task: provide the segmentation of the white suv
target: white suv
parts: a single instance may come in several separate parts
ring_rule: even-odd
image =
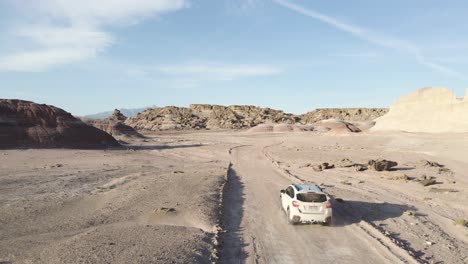
[[[330,197],[325,193],[322,190],[319,186],[313,185],[300,185],[294,184],[289,186],[284,190],[280,190],[280,195],[282,206],[287,216],[288,223],[292,224],[301,223],[320,223],[324,225],[330,225],[332,218],[332,207],[330,201]]]

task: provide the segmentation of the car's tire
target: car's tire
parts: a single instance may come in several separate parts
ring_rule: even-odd
[[[288,207],[286,215],[288,224],[293,225],[294,225],[294,223],[290,215],[290,210]]]
[[[321,224],[324,226],[330,226],[332,221],[332,218],[331,217],[329,218],[324,222]]]

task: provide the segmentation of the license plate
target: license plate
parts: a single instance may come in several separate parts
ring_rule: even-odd
[[[308,206],[308,210],[313,211],[317,211],[318,210],[318,206]]]

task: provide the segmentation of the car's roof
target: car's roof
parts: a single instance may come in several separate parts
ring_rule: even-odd
[[[303,185],[298,184],[294,184],[291,186],[294,186],[297,191],[301,193],[306,192],[312,192],[319,193],[323,193],[323,192],[319,186],[315,185],[309,185],[301,184]]]

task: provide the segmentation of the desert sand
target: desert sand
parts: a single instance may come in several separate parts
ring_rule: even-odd
[[[5,263],[191,263],[197,262],[209,263],[213,249],[213,228],[218,224],[220,189],[226,176],[228,153],[221,148],[177,137],[173,138],[168,136],[163,139],[148,139],[122,150],[7,150],[1,152],[0,202],[0,262]]]
[[[360,133],[347,136],[313,132],[251,133],[240,131],[195,131],[189,132],[165,132],[146,134],[146,139],[129,138],[123,149],[105,150],[28,149],[20,150],[1,150],[0,155],[0,263],[307,263],[466,263],[468,259],[468,229],[456,222],[468,217],[467,170],[468,134],[425,134],[396,132]],[[279,190],[297,182],[318,183],[333,197],[334,219],[331,227],[316,225],[289,226],[279,204]],[[352,167],[341,167],[340,164],[361,163],[380,158],[395,160],[399,165],[392,171],[379,172],[371,170],[359,172]],[[435,177],[437,184],[425,187],[416,180],[424,175]],[[334,163],[336,168],[317,172],[311,167],[322,162]],[[436,168],[420,160],[434,161],[445,166]]]

